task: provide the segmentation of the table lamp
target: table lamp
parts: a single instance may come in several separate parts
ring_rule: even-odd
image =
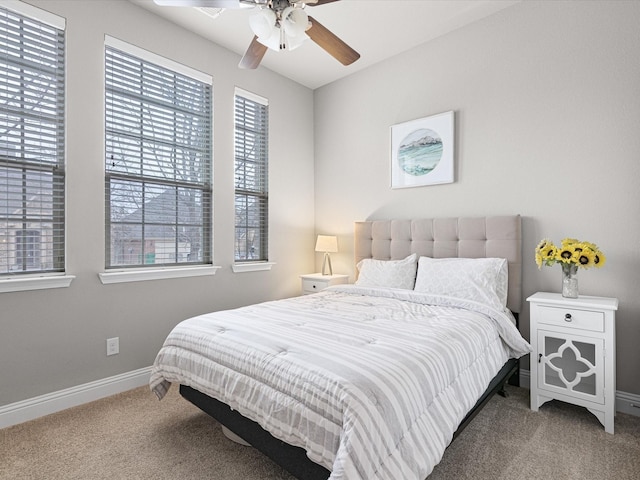
[[[331,261],[329,252],[338,252],[337,241],[337,237],[328,235],[318,235],[316,244],[315,249],[316,252],[324,252],[324,257],[322,269],[322,275],[333,275]],[[328,268],[328,274],[327,271],[327,266]]]

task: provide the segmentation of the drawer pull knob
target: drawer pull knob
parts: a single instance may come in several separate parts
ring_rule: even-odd
[[[565,316],[565,320],[566,322],[570,322],[572,321],[572,317],[570,313],[566,313]]]

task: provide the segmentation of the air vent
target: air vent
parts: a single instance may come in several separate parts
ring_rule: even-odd
[[[195,8],[195,9],[208,16],[214,19],[220,16],[225,9],[223,8],[198,7]]]

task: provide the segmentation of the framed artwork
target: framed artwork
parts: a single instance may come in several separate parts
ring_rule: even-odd
[[[436,115],[414,120],[391,126],[391,188],[402,188],[450,183],[454,182],[454,112],[450,111]]]

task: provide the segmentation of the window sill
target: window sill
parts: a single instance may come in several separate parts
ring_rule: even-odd
[[[132,282],[178,278],[185,278],[189,277],[215,275],[216,271],[222,267],[216,266],[196,266],[192,267],[186,267],[150,269],[122,270],[99,273],[98,276],[103,284],[108,284]]]
[[[239,273],[261,271],[266,271],[270,270],[275,263],[273,262],[256,262],[254,263],[237,263],[232,265],[232,269],[234,273]]]
[[[0,293],[35,290],[59,288],[68,288],[76,276],[63,274],[61,275],[33,276],[29,276],[17,278],[13,277],[0,279]]]

